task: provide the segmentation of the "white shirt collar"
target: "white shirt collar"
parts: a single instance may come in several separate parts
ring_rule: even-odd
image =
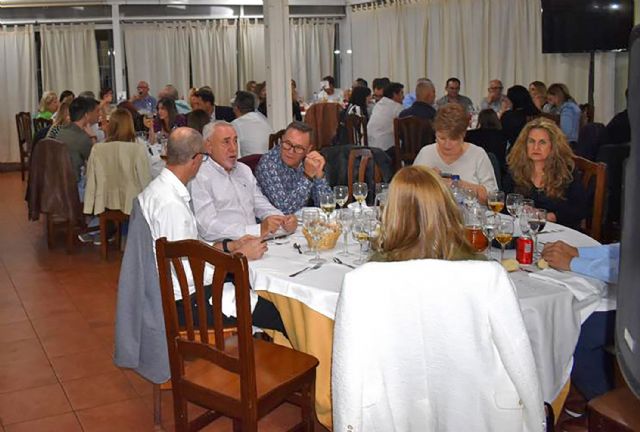
[[[191,196],[187,188],[178,178],[173,172],[164,167],[159,176],[167,183],[173,187],[181,198],[185,200],[187,203],[191,201]]]

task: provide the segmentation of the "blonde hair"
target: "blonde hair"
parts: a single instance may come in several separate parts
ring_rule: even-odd
[[[562,198],[567,187],[573,180],[573,171],[575,167],[574,154],[561,129],[552,121],[543,117],[538,117],[525,125],[509,153],[507,163],[517,191],[524,194],[528,193],[535,186],[532,181],[534,165],[527,152],[527,142],[530,132],[534,129],[544,130],[548,133],[551,147],[551,151],[545,162],[543,179],[544,194],[551,198]]]
[[[547,90],[547,94],[551,94],[561,98],[563,103],[564,101],[574,100],[570,93],[568,88],[565,84],[561,83],[555,83],[551,84]]]
[[[459,139],[465,136],[469,122],[469,116],[465,109],[462,105],[455,103],[449,103],[440,108],[437,112],[433,125],[436,132],[446,133],[449,138],[454,139]]]
[[[422,166],[407,166],[397,172],[390,185],[388,198],[383,215],[383,234],[382,255],[389,261],[400,261],[414,259],[438,259],[452,260],[475,257],[475,251],[465,238],[463,219],[459,209],[448,188],[434,171]]]
[[[124,108],[118,108],[109,115],[109,121],[107,137],[106,141],[122,141],[131,142],[135,141],[135,131],[132,114]]]
[[[57,101],[58,98],[55,92],[51,91],[45,91],[40,101],[39,106],[39,112],[45,112],[50,111],[49,109],[51,104],[55,101]]]
[[[66,125],[70,123],[69,110],[70,102],[62,102],[59,107],[56,113],[55,119],[52,124],[52,126],[58,126],[58,125],[62,126]]]

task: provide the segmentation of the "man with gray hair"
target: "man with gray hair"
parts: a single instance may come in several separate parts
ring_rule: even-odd
[[[497,79],[494,79],[489,82],[488,93],[487,97],[483,98],[481,102],[480,108],[481,110],[488,109],[493,109],[496,113],[500,114],[505,110],[503,105],[506,101],[505,102],[506,97],[503,93],[503,85],[501,81]]]
[[[435,99],[435,87],[431,81],[425,78],[418,81],[415,93],[415,100],[409,108],[403,110],[399,115],[400,118],[411,116],[427,119],[433,121],[437,112],[433,106]]]
[[[191,108],[188,102],[180,99],[178,91],[172,84],[168,84],[161,89],[158,95],[158,100],[165,98],[169,98],[174,100],[178,113],[185,115],[191,112]]]
[[[200,237],[208,241],[217,241],[225,239],[238,239],[245,235],[265,237],[276,232],[293,232],[297,227],[297,218],[293,215],[286,216],[271,204],[261,191],[253,174],[248,166],[238,162],[238,143],[237,134],[233,126],[225,121],[216,121],[205,126],[203,131],[206,151],[212,156],[202,166],[190,184],[190,188]]]
[[[191,198],[186,186],[199,170],[203,162],[207,161],[210,156],[204,150],[202,134],[190,128],[182,127],[174,130],[169,137],[167,149],[167,166],[137,197],[143,215],[149,227],[153,241],[153,249],[155,254],[155,240],[165,237],[170,241],[198,239],[197,221],[190,207]],[[217,242],[212,244],[215,248],[229,252],[243,253],[249,260],[260,259],[268,247],[257,237],[245,236],[235,241]],[[256,294],[252,292],[253,323],[259,327],[276,329],[286,334],[279,315],[272,303],[258,298]],[[235,317],[235,302],[233,285],[229,284],[223,288],[222,308],[223,314],[227,317]],[[184,266],[190,295],[195,292],[194,280],[189,264]],[[175,300],[182,302],[182,296],[176,275],[172,274]],[[211,285],[213,278],[213,267],[206,266],[204,276],[204,285]],[[208,320],[212,322],[211,309],[207,312]],[[195,299],[191,298],[192,310],[196,304]],[[179,316],[183,308],[178,308]],[[182,321],[184,317],[178,316]]]
[[[238,91],[232,105],[236,119],[231,122],[235,129],[238,136],[239,148],[240,157],[255,154],[263,154],[268,151],[269,139],[269,135],[273,133],[273,129],[263,114],[256,111],[256,99],[255,94],[245,91]]]
[[[406,94],[403,100],[403,105],[405,109],[411,107],[414,102],[415,102],[416,98],[416,92],[411,92]],[[423,78],[418,78],[416,82],[416,87],[421,83],[427,82],[432,84],[431,80],[425,77],[421,77]],[[435,89],[434,87],[434,91],[435,93]]]

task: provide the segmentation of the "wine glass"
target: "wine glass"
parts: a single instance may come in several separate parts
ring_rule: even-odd
[[[477,194],[475,190],[470,188],[465,188],[463,191],[463,200],[464,206],[468,209],[472,208],[476,203],[477,205]]]
[[[483,231],[483,223],[486,212],[486,208],[475,205],[466,209],[464,213],[465,231],[465,235],[467,239],[477,252],[482,252],[486,250],[488,243]]]
[[[529,212],[528,217],[528,222],[529,228],[531,232],[534,237],[534,257],[538,252],[538,233],[542,231],[546,225],[546,221],[547,211],[544,209],[534,208]]]
[[[352,184],[353,190],[353,195],[354,197],[358,202],[361,209],[363,204],[368,194],[368,191],[367,184],[362,182],[357,182]]]
[[[492,256],[491,252],[492,242],[495,236],[495,231],[498,224],[500,220],[499,216],[495,214],[489,214],[485,216],[483,220],[482,229],[483,233],[487,239],[488,243],[488,259],[491,260]]]
[[[333,188],[333,192],[335,197],[336,205],[342,208],[345,206],[348,200],[349,196],[348,188],[349,187],[340,185]]]
[[[490,209],[497,215],[504,207],[504,201],[505,197],[504,192],[496,190],[488,192],[487,200],[487,204]]]
[[[375,250],[379,250],[381,233],[381,225],[380,221],[376,219],[371,219],[373,220],[369,220],[367,227],[368,228],[370,249],[371,251]]]
[[[311,224],[313,220],[320,216],[320,209],[316,208],[306,208],[302,210],[301,219],[302,225],[304,229]],[[313,248],[313,243],[309,243],[308,248],[304,253],[306,255],[315,255],[315,252]]]
[[[513,219],[506,218],[499,221],[496,227],[496,235],[495,233],[496,240],[501,244],[501,249],[500,262],[502,262],[504,258],[504,251],[507,244],[512,240],[514,231],[514,224]]]
[[[312,263],[319,264],[327,261],[319,256],[319,243],[322,236],[326,229],[326,225],[324,223],[322,215],[318,212],[307,214],[307,218],[302,220],[307,224],[304,227],[311,238],[313,247],[315,251],[315,256],[308,261]],[[305,216],[303,213],[303,218]]]
[[[320,207],[325,214],[327,221],[335,209],[337,204],[336,198],[334,194],[329,192],[319,194]]]
[[[375,195],[376,197],[380,194],[387,192],[389,188],[389,184],[385,183],[376,183],[375,186]]]
[[[519,212],[524,198],[523,195],[516,193],[509,193],[506,198],[506,207],[509,214],[510,214],[514,219]]]
[[[352,255],[348,250],[348,235],[350,230],[351,230],[354,219],[354,213],[351,209],[343,208],[338,211],[337,217],[342,229],[343,236],[344,242],[343,251],[337,254],[343,256],[348,256]]]
[[[369,228],[368,228],[370,221],[364,218],[361,218],[354,221],[352,227],[352,237],[358,242],[360,246],[359,251],[359,257],[354,263],[359,265],[367,262],[363,254],[364,245],[369,241]]]

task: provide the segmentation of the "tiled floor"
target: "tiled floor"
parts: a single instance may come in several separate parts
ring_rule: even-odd
[[[47,250],[42,222],[28,222],[23,186],[19,173],[0,173],[0,345],[0,432],[149,431],[153,430],[151,384],[132,372],[115,367],[111,360],[116,293],[120,256],[114,252],[108,261],[101,260],[97,247],[80,244],[73,255],[66,255],[62,236],[53,250]],[[260,422],[260,431],[285,431],[299,419],[298,408],[285,404]],[[163,392],[163,425],[167,431],[172,430],[173,419],[170,392]],[[205,431],[231,431],[231,421],[220,419],[208,427]],[[327,430],[317,424],[316,431]]]

